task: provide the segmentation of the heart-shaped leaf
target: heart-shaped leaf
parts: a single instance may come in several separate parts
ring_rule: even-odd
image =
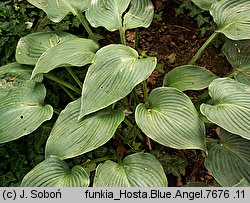
[[[250,85],[250,40],[241,40],[235,41],[231,40],[227,40],[223,46],[222,50],[228,60],[234,68],[234,78],[238,81],[245,84]]]
[[[142,131],[149,137],[155,141],[165,146],[173,148],[182,149],[199,149],[206,150],[205,142],[204,123],[201,121],[195,108],[189,97],[176,88],[166,87],[160,87],[162,88],[157,88],[152,91],[149,96],[149,102],[145,104],[139,104],[136,109],[135,115],[135,119],[137,124]]]
[[[91,25],[95,27],[101,26],[106,28],[107,30],[112,31],[118,30],[122,28],[122,16],[125,11],[128,7],[130,3],[130,0],[91,0],[91,4],[86,12],[86,17]]]
[[[68,165],[68,164],[53,155],[36,166],[27,174],[25,176],[22,181],[20,186],[23,187],[88,187],[90,182],[89,177],[86,171],[80,166],[74,166],[71,170]]]
[[[182,91],[189,90],[200,90],[205,88],[215,79],[219,77],[217,76],[205,68],[193,65],[182,65],[184,66],[180,66],[173,69],[165,75],[163,85],[164,83],[164,86],[174,87]]]
[[[235,40],[250,39],[250,2],[249,0],[221,0],[211,5],[210,12],[215,22],[218,26],[217,32],[223,33],[224,34],[229,38],[233,40]]]
[[[46,95],[46,90],[43,84],[31,81],[31,82],[14,83],[7,87],[0,87],[0,94],[5,96],[1,96],[0,111],[0,143],[5,143],[17,139],[22,136],[29,134],[35,130],[45,121],[51,119],[53,114],[53,110],[52,106],[44,104],[44,100]]]
[[[153,19],[154,13],[154,7],[151,1],[152,0],[131,0],[130,8],[128,12],[124,15],[124,20],[123,25],[125,28],[126,29],[131,29],[141,27],[145,27],[145,28],[149,27]]]
[[[163,168],[159,162],[152,154],[146,153],[135,153],[124,158],[123,163],[116,163],[112,161],[107,161],[98,165],[95,176],[93,186],[96,187],[166,187],[168,184],[166,176],[164,172]]]
[[[21,38],[18,43],[17,46],[16,50],[16,54],[15,56],[18,63],[23,64],[31,65],[35,65],[42,54],[54,46],[58,44],[72,39],[78,38],[74,35],[64,32],[57,33],[55,32],[36,32],[38,33],[33,33]]]
[[[28,2],[39,8],[43,10],[53,22],[59,22],[69,13],[73,13],[74,15],[78,15],[78,13],[80,13],[86,10],[88,7],[90,3],[90,0],[28,0]]]
[[[219,0],[192,0],[193,3],[197,5],[197,6],[203,10],[208,10],[206,11],[210,10],[211,5]]]
[[[109,45],[97,51],[93,64],[89,68],[83,85],[81,101],[81,107],[80,118],[86,115],[94,112],[104,108],[128,95],[132,91],[135,86],[150,76],[150,75],[156,66],[156,57],[151,57],[138,59],[138,53],[133,49],[127,46],[121,45]]]
[[[229,187],[233,186],[238,183],[244,178],[250,183],[250,141],[242,138],[240,136],[232,134],[222,129],[219,135],[220,139],[219,143],[215,142],[208,143],[208,155],[205,160],[205,165],[208,170],[218,182],[221,186],[225,187]]]
[[[245,179],[247,178],[243,178],[240,182],[234,185],[233,187],[250,187],[250,183]]]
[[[58,67],[63,66],[83,66],[92,62],[93,59],[96,51],[98,50],[99,46],[92,40],[88,39],[78,38],[79,39],[74,39],[61,43],[58,44],[54,46],[44,53],[39,59],[34,69],[32,74],[32,78],[36,75],[40,73],[46,73]]]
[[[80,108],[80,99],[75,101],[68,104],[66,108],[61,112],[53,128],[47,141],[46,148],[46,156],[52,155],[56,155],[62,159],[74,157],[85,153],[95,149],[99,147],[104,144],[112,138],[116,130],[119,125],[124,119],[124,115],[123,111],[119,109],[117,110],[106,109],[95,113],[78,120]]]
[[[10,63],[1,67],[0,68],[0,80],[5,80],[7,84],[8,83],[12,83],[12,85],[17,82],[19,83],[24,81],[28,81],[30,79],[33,69],[33,67],[25,65],[20,64],[15,62],[11,63]],[[34,76],[33,81],[39,82],[42,82],[43,78],[43,76],[41,75],[37,75],[37,77],[35,77]],[[0,88],[2,87],[1,85]]]
[[[230,132],[241,136],[247,139],[250,139],[250,95],[250,87],[244,84],[238,82],[232,79],[226,78],[220,78],[214,80],[209,86],[209,94],[213,100],[213,104],[202,104],[200,108],[202,114],[206,116],[208,120],[216,124]]]
[[[153,19],[154,12],[154,8],[151,0],[122,0],[124,1],[118,0],[92,0],[89,8],[86,12],[86,17],[92,26],[95,27],[101,26],[106,28],[107,30],[112,31],[124,29],[131,29],[139,27],[149,27]],[[128,8],[128,12],[124,12],[127,10]]]

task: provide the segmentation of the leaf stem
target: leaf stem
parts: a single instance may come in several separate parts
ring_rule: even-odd
[[[202,46],[196,53],[192,59],[189,63],[189,65],[194,65],[194,64],[200,56],[201,54],[212,41],[216,38],[219,33],[218,32],[214,32],[206,41]]]
[[[149,151],[152,151],[152,147],[150,138],[147,136],[146,135],[146,140],[148,147]]]
[[[128,145],[130,148],[134,150],[133,146],[131,146],[123,136],[118,133],[117,132],[117,136],[121,139],[122,139],[124,143]]]
[[[233,77],[234,77],[237,71],[235,70],[233,70],[233,71],[227,74],[226,77],[232,78]]]
[[[112,105],[112,110],[114,110],[116,103],[115,101]]]
[[[143,85],[144,101],[145,103],[148,102],[148,98],[147,87],[147,83],[145,79],[142,83]]]
[[[209,95],[208,91],[205,91],[204,93],[198,96],[198,98],[193,102],[195,103],[199,102],[209,97]]]
[[[44,76],[45,77],[55,82],[59,83],[59,84],[64,86],[70,89],[79,94],[81,94],[81,90],[69,83],[65,81],[60,79],[61,78],[58,78],[55,76],[51,74],[45,73],[47,74],[43,74]]]
[[[135,135],[139,137],[138,138],[142,141],[144,141],[144,139],[139,130],[137,124],[133,125],[129,120],[125,118],[123,121],[126,125],[132,128],[130,132],[129,133],[129,134],[133,132],[132,131],[138,130],[137,131],[136,133],[135,131]]]
[[[58,115],[59,115],[61,111],[57,109],[53,108],[53,112]]]
[[[126,45],[126,39],[125,32],[125,28],[123,27],[120,29],[119,30],[121,43],[124,45]]]
[[[86,18],[81,12],[77,12],[76,15],[80,21],[87,32],[90,38],[94,41],[100,46],[93,32],[92,31]]]
[[[139,41],[138,32],[138,28],[136,28],[135,31],[135,40],[134,44],[135,50],[139,51],[138,50]]]
[[[66,69],[75,81],[78,85],[81,89],[82,88],[82,84],[78,77],[76,75],[72,70],[71,68],[67,67],[65,67]]]
[[[136,87],[135,87],[132,92],[134,98],[135,104],[136,107],[140,102],[137,94]]]
[[[80,165],[84,167],[85,166],[93,164],[100,162],[102,162],[108,160],[113,160],[114,158],[114,156],[107,156],[103,157],[91,160],[92,161],[88,161]]]
[[[65,87],[62,85],[60,85],[61,87],[68,95],[74,102],[75,98],[71,92]]]
[[[126,125],[132,128],[135,126],[126,118],[122,121],[126,124]]]

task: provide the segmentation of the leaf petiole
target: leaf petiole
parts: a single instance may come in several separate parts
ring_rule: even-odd
[[[47,74],[43,74],[44,76],[45,77],[55,82],[59,83],[59,84],[64,86],[70,89],[79,94],[81,94],[81,90],[69,83],[65,81],[60,79],[61,78],[58,78],[55,76],[51,74],[45,73]]]
[[[78,77],[76,75],[72,70],[71,68],[67,67],[65,67],[66,69],[75,81],[78,85],[81,89],[82,88],[82,84]]]
[[[195,63],[202,53],[211,42],[216,38],[219,33],[220,32],[214,32],[206,41],[200,48],[196,53],[192,59],[189,63],[189,65],[193,65]]]

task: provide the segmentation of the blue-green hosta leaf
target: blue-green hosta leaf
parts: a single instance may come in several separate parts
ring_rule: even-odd
[[[125,28],[126,29],[131,29],[141,27],[145,27],[145,28],[149,27],[153,19],[154,13],[154,7],[151,1],[152,0],[131,0],[130,8],[128,12],[124,15],[124,20],[123,25]]]
[[[20,186],[23,187],[88,187],[90,182],[89,177],[86,171],[80,166],[74,166],[71,170],[68,165],[68,164],[61,160],[55,156],[51,156],[36,166],[27,174],[25,176],[22,181]]]
[[[47,141],[46,148],[46,156],[52,155],[56,155],[62,159],[74,157],[85,153],[95,149],[99,147],[104,144],[112,138],[116,130],[119,125],[124,119],[124,115],[123,111],[119,109],[117,110],[106,109],[95,113],[78,120],[80,108],[80,99],[70,103],[60,114],[53,128]]]
[[[0,68],[0,80],[3,82],[4,79],[6,82],[7,83],[12,83],[12,86],[14,86],[13,82],[14,83],[18,82],[19,83],[24,81],[28,81],[30,78],[32,73],[33,67],[25,65],[20,64],[15,62],[8,64],[1,67]],[[39,75],[33,79],[33,81],[40,82],[42,82],[43,78],[43,76],[41,75]],[[0,84],[0,88],[2,87]]]
[[[8,64],[1,67],[0,68],[0,98],[5,96],[7,95],[10,88],[14,87],[20,83],[26,81],[28,81],[31,75],[32,71],[33,68],[29,66],[19,64],[15,62]],[[43,76],[41,75],[36,75],[38,76],[34,77],[33,81],[40,82],[43,80]]]
[[[122,0],[91,0],[91,5],[86,12],[86,17],[92,26],[95,27],[101,26],[106,28],[107,30],[112,31],[123,29],[131,29],[139,27],[149,27],[153,19],[154,9],[153,5],[151,0]],[[130,7],[127,13],[124,12]]]
[[[223,46],[222,50],[228,60],[234,68],[234,78],[238,81],[245,84],[250,85],[250,40],[241,40],[235,41],[231,40],[227,40]]]
[[[218,1],[219,0],[192,0],[193,3],[197,5],[197,6],[203,10],[205,10],[209,11],[212,4]]]
[[[5,96],[1,96],[0,111],[0,143],[5,143],[17,139],[22,136],[26,135],[32,132],[38,128],[44,121],[51,119],[53,112],[53,108],[49,105],[44,105],[44,99],[46,95],[46,90],[43,84],[31,81],[32,82],[28,82],[16,83],[10,87],[0,88],[0,94]]]
[[[59,22],[69,13],[74,13],[72,14],[77,15],[80,13],[84,11],[88,8],[90,1],[91,0],[28,0],[28,2],[39,8],[43,10],[53,22]]]
[[[182,65],[184,66],[180,66],[173,69],[165,75],[163,85],[164,83],[164,86],[174,87],[182,91],[189,90],[200,90],[205,88],[215,79],[219,77],[217,76],[205,68],[193,65]]]
[[[128,7],[130,3],[131,0],[91,0],[91,4],[86,12],[86,17],[92,26],[95,27],[101,26],[106,28],[107,30],[112,31],[118,30],[122,28],[122,16],[125,11]]]
[[[232,134],[222,129],[219,135],[220,139],[219,143],[214,142],[208,143],[208,155],[205,160],[205,165],[208,170],[222,187],[230,187],[235,185],[241,181],[244,177],[250,183],[250,141],[242,138],[240,136]]]
[[[162,87],[154,89],[150,94],[149,97],[149,102],[145,104],[139,104],[136,109],[135,115],[135,119],[137,124],[142,131],[149,137],[155,141],[165,146],[178,149],[199,149],[206,150],[205,142],[204,123],[201,121],[195,108],[189,97],[176,88],[168,87]]]
[[[208,120],[216,124],[230,132],[241,136],[247,139],[250,139],[250,87],[244,84],[238,82],[232,79],[226,78],[220,78],[214,80],[209,86],[209,94],[213,100],[213,104],[202,104],[200,108],[202,114],[206,116]]]
[[[109,45],[97,51],[93,64],[89,68],[83,85],[81,101],[81,107],[80,118],[86,115],[94,112],[104,108],[128,95],[132,91],[135,86],[150,76],[150,75],[156,66],[156,57],[151,57],[140,59],[138,59],[138,53],[133,49],[127,46],[121,45]]]
[[[43,54],[42,55],[39,59],[34,69],[32,74],[32,78],[36,75],[40,73],[46,73],[58,67],[63,66],[83,66],[92,62],[96,51],[97,51],[99,47],[93,40],[87,39],[80,38],[76,39],[73,39],[56,45],[51,48]]]
[[[234,185],[233,187],[250,187],[250,183],[245,179],[247,178],[243,178],[240,182]]]
[[[210,12],[215,22],[218,26],[218,28],[216,31],[224,34],[230,39],[235,40],[250,39],[250,2],[249,0],[221,0],[211,5]]]
[[[250,72],[249,70],[245,70],[241,72],[236,71],[234,74],[234,77],[237,81],[247,85],[250,86]]]
[[[158,160],[151,154],[147,153],[135,153],[124,158],[121,164],[111,161],[107,161],[98,165],[95,176],[93,186],[96,187],[166,187],[168,184],[167,179],[162,166]]]
[[[77,36],[64,32],[57,33],[55,32],[36,32],[38,33],[33,33],[21,38],[18,43],[17,46],[16,50],[16,54],[15,56],[18,63],[23,64],[31,65],[35,65],[42,54],[54,46],[58,44],[72,39],[76,39],[78,37]]]

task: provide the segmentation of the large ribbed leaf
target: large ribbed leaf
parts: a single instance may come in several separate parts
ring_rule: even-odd
[[[62,32],[58,33],[54,32],[36,32],[38,33],[33,33],[21,38],[18,43],[17,46],[16,50],[16,54],[15,56],[18,63],[22,64],[35,65],[42,54],[57,44],[73,39],[74,39],[78,38],[76,36],[68,33]]]
[[[14,140],[20,137],[28,134],[32,132],[38,128],[44,121],[51,119],[53,112],[53,108],[49,105],[44,105],[44,99],[46,95],[46,90],[43,84],[31,81],[32,82],[28,82],[14,83],[6,88],[6,86],[0,87],[1,102],[0,105],[0,143],[8,142],[9,141]]]
[[[117,110],[106,109],[95,113],[78,120],[80,108],[80,99],[70,103],[60,114],[51,132],[46,145],[46,156],[52,155],[56,155],[62,159],[74,157],[90,151],[95,149],[106,143],[107,141],[111,139],[115,132],[117,128],[124,118],[124,114],[122,110],[119,109]]]
[[[9,88],[11,88],[15,86],[24,81],[28,81],[30,79],[33,68],[29,66],[19,64],[15,62],[8,64],[1,67],[0,68],[0,98],[5,96],[8,94]],[[34,77],[33,81],[40,82],[43,80],[43,76],[41,75],[36,75],[38,76]]]
[[[205,10],[207,10],[208,11],[213,3],[217,2],[219,0],[192,0],[192,2],[202,9]]]
[[[244,84],[238,82],[232,79],[226,78],[220,78],[213,81],[209,86],[209,94],[213,100],[213,104],[202,104],[200,108],[202,114],[206,116],[210,121],[220,126],[230,132],[241,136],[247,139],[250,139],[250,87]]]
[[[242,138],[240,136],[229,133],[225,130],[221,130],[220,135],[220,139],[219,143],[215,142],[208,143],[208,155],[205,160],[205,165],[208,170],[218,182],[221,186],[226,187],[233,186],[240,182],[243,178],[250,183],[250,141]]]
[[[55,156],[51,156],[36,166],[27,174],[25,176],[22,181],[20,186],[23,187],[88,187],[90,182],[87,172],[80,166],[74,166],[71,170],[68,165],[68,164],[61,160]]]
[[[135,153],[124,158],[123,162],[119,164],[112,161],[107,161],[98,165],[95,176],[93,186],[96,187],[166,187],[168,184],[167,179],[162,166],[156,158],[152,154],[146,153]]]
[[[205,88],[215,79],[219,77],[217,76],[208,70],[202,67],[191,65],[182,65],[184,66],[180,66],[173,69],[165,75],[163,85],[164,83],[164,86],[174,87],[182,91],[189,90],[200,90]]]
[[[58,44],[54,46],[44,53],[39,59],[33,71],[32,76],[33,77],[36,75],[40,73],[46,73],[58,67],[63,66],[83,66],[87,64],[92,62],[94,56],[99,47],[93,40],[88,39],[78,38],[79,39],[74,39],[61,43]]]
[[[149,27],[153,19],[154,12],[154,8],[151,0],[122,0],[92,0],[89,8],[86,12],[86,17],[92,26],[95,27],[101,26],[106,28],[107,30],[112,31],[124,29],[130,29],[140,27]],[[127,13],[124,12],[130,7]]]
[[[199,149],[206,150],[205,143],[204,129],[204,125],[202,121],[201,121],[195,108],[189,97],[176,88],[166,87],[160,87],[162,88],[157,88],[152,91],[149,96],[149,102],[145,104],[139,104],[136,109],[135,116],[136,122],[141,130],[149,137],[155,141],[165,146],[180,149]]]
[[[46,13],[50,19],[54,22],[60,22],[68,13],[72,13],[75,15],[77,15],[87,9],[89,5],[90,1],[91,0],[28,0],[28,2],[41,9],[46,12]]]
[[[86,115],[104,108],[128,95],[132,91],[135,86],[150,76],[155,67],[157,62],[155,57],[150,57],[146,58],[138,59],[138,53],[133,49],[129,47],[122,45],[109,45],[99,50],[98,50],[95,56],[93,64],[90,66],[85,79],[82,91],[81,104],[81,109],[80,118]]]
[[[221,0],[211,5],[210,12],[215,22],[218,26],[217,32],[223,33],[224,34],[229,38],[233,40],[250,39],[250,1],[248,0]]]
[[[222,50],[228,60],[234,68],[234,78],[238,81],[245,84],[250,85],[250,40],[238,40],[240,41],[227,40],[223,46]]]
[[[101,26],[106,28],[107,30],[112,31],[118,30],[122,28],[122,16],[125,11],[128,7],[131,0],[91,0],[91,4],[87,11],[86,12],[86,17],[92,26],[95,27]]]
[[[125,28],[126,29],[131,29],[139,27],[149,27],[153,19],[154,13],[154,8],[152,3],[151,0],[131,0],[130,8],[128,12],[125,14],[124,19],[123,25]]]
[[[12,63],[10,63],[1,67],[0,68],[0,80],[2,81],[1,84],[5,81],[4,80],[7,82],[5,83],[11,83],[11,84],[19,82],[26,81],[30,79],[32,73],[33,67],[24,65],[14,62]],[[42,75],[39,75],[32,80],[40,83],[43,79]],[[1,87],[1,85],[0,84],[0,89]]]

